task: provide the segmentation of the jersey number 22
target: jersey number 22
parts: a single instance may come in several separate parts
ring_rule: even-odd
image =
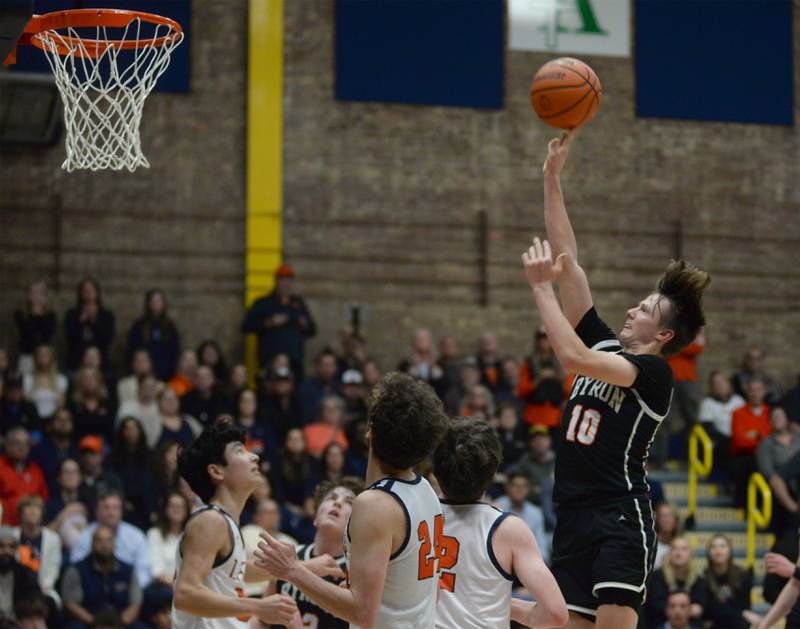
[[[457,538],[443,535],[443,515],[436,515],[434,521],[434,527],[433,544],[431,542],[429,527],[427,521],[421,521],[418,527],[418,538],[420,542],[418,580],[432,578],[436,569],[436,560],[440,561],[438,568],[441,572],[439,578],[439,585],[442,589],[453,592],[455,587],[455,573],[447,571],[453,569],[457,563],[460,544]],[[430,555],[432,545],[434,552]]]

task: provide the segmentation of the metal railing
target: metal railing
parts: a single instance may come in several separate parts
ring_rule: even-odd
[[[767,482],[762,474],[755,472],[749,477],[747,492],[747,549],[746,568],[752,568],[755,557],[755,543],[756,527],[764,529],[769,525],[772,515],[772,492]],[[757,494],[762,494],[761,509],[758,508],[757,499]]]
[[[688,500],[688,515],[687,520],[694,524],[697,502],[697,490],[698,476],[705,479],[711,472],[713,460],[713,445],[709,436],[703,427],[698,424],[693,427],[689,440],[689,477]],[[698,446],[702,444],[702,459],[698,455]]]

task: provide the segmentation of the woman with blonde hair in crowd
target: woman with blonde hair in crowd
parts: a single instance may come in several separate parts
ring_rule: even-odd
[[[661,568],[655,570],[651,573],[647,582],[647,596],[642,609],[642,614],[646,621],[645,627],[657,627],[666,620],[665,612],[667,600],[670,593],[677,590],[682,590],[689,592],[691,601],[691,620],[698,621],[702,617],[707,587],[701,572],[692,563],[693,552],[689,542],[685,537],[675,537],[670,544],[670,551],[663,559]]]
[[[59,371],[54,355],[52,347],[48,345],[39,345],[34,352],[34,365],[33,372],[23,377],[23,385],[25,397],[35,405],[40,419],[44,421],[50,418],[58,408],[64,404],[68,383],[66,376]]]

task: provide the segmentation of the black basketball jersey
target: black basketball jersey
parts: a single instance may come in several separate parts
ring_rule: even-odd
[[[276,593],[291,596],[295,601],[305,628],[310,629],[347,629],[349,626],[348,622],[334,616],[313,602],[301,591],[289,582],[278,580],[276,584]],[[314,543],[297,547],[297,558],[302,561],[307,561],[316,556],[314,550]],[[346,563],[344,555],[335,558],[342,571],[346,573]],[[325,579],[333,583],[339,583],[331,577],[325,577]],[[277,628],[280,625],[272,625]]]
[[[617,353],[638,367],[638,376],[630,388],[621,387],[580,375],[575,378],[562,420],[555,467],[554,501],[561,505],[582,505],[612,501],[627,497],[644,496],[649,492],[644,466],[655,434],[668,411],[672,395],[673,374],[666,360],[660,356],[630,354],[623,351],[616,336],[591,307],[576,327],[576,333],[589,349]]]

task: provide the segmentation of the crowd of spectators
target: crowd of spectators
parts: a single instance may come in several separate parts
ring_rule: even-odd
[[[293,290],[293,270],[285,264],[277,270],[275,292],[255,302],[244,317],[240,331],[258,335],[260,367],[255,375],[230,359],[214,339],[206,339],[195,349],[186,348],[162,290],[147,292],[142,313],[119,342],[114,312],[103,303],[100,284],[90,278],[79,282],[75,306],[59,317],[50,306],[45,285],[31,285],[25,305],[13,313],[18,336],[8,348],[0,348],[0,432],[4,451],[0,459],[0,591],[0,616],[24,626],[121,627],[167,627],[177,538],[198,499],[177,474],[177,451],[219,416],[228,416],[246,430],[248,448],[260,455],[264,480],[242,514],[241,525],[251,551],[261,529],[302,544],[313,539],[313,492],[319,481],[366,474],[366,415],[369,398],[384,369],[401,369],[432,385],[449,413],[491,423],[503,446],[504,462],[488,499],[521,517],[532,528],[546,559],[557,514],[551,498],[561,408],[571,386],[542,328],[533,331],[530,354],[503,352],[494,333],[483,332],[469,352],[454,335],[443,335],[437,343],[428,329],[416,329],[406,352],[397,347],[398,362],[380,365],[358,331],[344,330],[336,346],[324,347],[306,365],[305,340],[315,334],[315,319],[303,300]],[[744,472],[760,468],[773,488],[779,506],[776,527],[797,526],[800,479],[800,388],[782,394],[777,380],[764,372],[763,355],[756,347],[748,351],[745,367],[731,377],[715,372],[710,377],[708,395],[701,399],[695,363],[704,346],[702,338],[671,361],[680,385],[664,433],[684,439],[695,422],[703,423],[714,441],[716,466],[734,482]],[[708,543],[706,570],[696,571],[675,508],[653,487],[659,550],[641,626],[695,621],[707,627],[747,626],[750,576],[733,564],[730,541],[722,535]],[[661,443],[655,466],[665,463],[669,442]],[[249,594],[259,595],[264,589],[254,585]]]

